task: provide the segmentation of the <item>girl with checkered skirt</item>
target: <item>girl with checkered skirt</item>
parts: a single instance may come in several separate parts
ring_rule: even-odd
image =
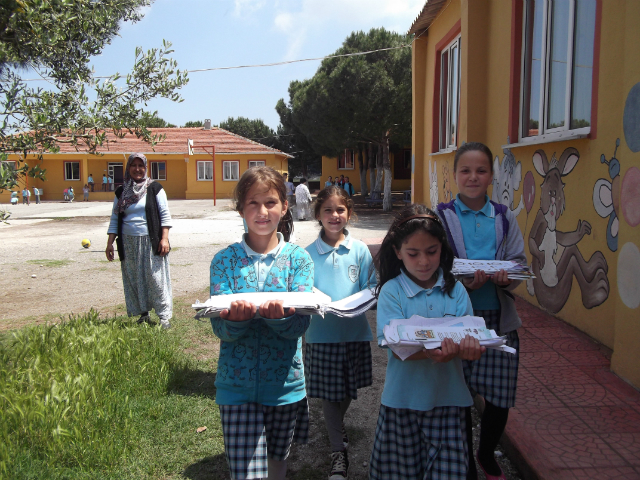
[[[349,465],[347,453],[348,439],[344,425],[345,414],[352,400],[357,398],[357,390],[372,385],[371,329],[364,314],[347,320],[328,313],[324,317],[312,316],[311,324],[306,333],[305,370],[308,397],[322,399],[324,417],[332,449],[329,480],[341,480],[346,479]],[[351,237],[346,227],[353,214],[353,202],[345,190],[335,186],[329,186],[322,190],[317,197],[314,215],[321,225],[322,229],[315,242],[308,246],[307,250],[314,262],[315,275],[314,286],[336,301],[375,286],[376,282],[370,251],[364,243]]]
[[[472,278],[466,278],[463,282],[469,293],[475,315],[484,318],[487,328],[507,337],[507,345],[516,350],[516,355],[492,349],[475,362],[464,362],[465,376],[470,390],[485,398],[485,407],[482,414],[479,447],[476,457],[488,480],[506,479],[494,457],[494,451],[505,428],[509,410],[515,403],[519,356],[519,340],[517,330],[521,325],[511,292],[520,282],[509,281],[506,271],[502,270],[493,276],[486,275],[484,271],[477,270]],[[455,255],[460,258],[483,260],[513,260],[526,265],[523,237],[515,217],[509,207],[489,200],[487,190],[493,179],[492,151],[482,143],[472,142],[464,145],[457,150],[454,161],[454,177],[460,192],[452,202],[438,205],[438,213],[445,227]],[[468,439],[472,438],[471,414],[470,407],[466,413]],[[475,463],[471,461],[468,478],[476,480],[478,475]]]
[[[286,462],[293,441],[307,444],[309,421],[302,356],[301,337],[309,326],[310,316],[297,314],[293,308],[285,310],[276,292],[311,292],[313,287],[313,263],[305,250],[287,242],[293,229],[282,175],[269,167],[254,167],[244,172],[234,192],[236,208],[246,223],[248,231],[241,242],[233,244],[218,253],[211,262],[210,295],[218,295],[247,292],[274,292],[273,299],[258,306],[244,300],[232,302],[229,309],[221,311],[220,318],[211,320],[214,333],[221,339],[216,385],[216,401],[219,406],[227,459],[232,479],[285,479]]]
[[[461,360],[477,360],[485,350],[474,337],[466,336],[458,345],[448,338],[444,339],[440,348],[417,352],[403,361],[389,350],[385,382],[370,463],[370,479],[378,480],[465,480],[470,455],[466,439],[464,409],[473,403],[464,379]],[[471,303],[465,289],[452,275],[453,253],[447,241],[445,232],[436,214],[423,205],[415,204],[404,208],[391,226],[376,257],[380,281],[378,288],[377,335],[379,345],[384,339],[384,328],[393,319],[408,319],[414,315],[436,318],[465,316],[472,313]]]

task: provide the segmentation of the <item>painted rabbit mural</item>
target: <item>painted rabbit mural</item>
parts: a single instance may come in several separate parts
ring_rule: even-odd
[[[521,162],[517,162],[509,148],[504,148],[504,156],[501,165],[498,156],[495,157],[494,164],[494,174],[492,196],[493,201],[507,206],[513,213],[517,217],[524,207],[523,200],[524,194],[520,198],[520,203],[514,208],[514,191],[519,189],[522,178],[522,167]]]
[[[593,201],[596,212],[603,218],[609,218],[607,228],[607,245],[611,251],[617,251],[618,245],[619,217],[620,181],[620,174],[621,166],[619,161],[616,157],[617,150],[620,145],[620,138],[616,139],[616,146],[612,157],[608,162],[604,154],[601,155],[600,161],[608,166],[608,171],[610,180],[602,178],[597,180],[593,192]]]
[[[579,220],[575,231],[565,232],[557,230],[557,223],[566,208],[563,178],[573,170],[579,159],[579,152],[574,148],[569,147],[563,153],[558,161],[553,154],[551,162],[548,161],[546,154],[543,150],[537,150],[533,156],[533,163],[536,170],[544,179],[541,188],[539,209],[529,234],[529,249],[532,256],[532,267],[536,278],[529,282],[527,286],[531,294],[535,294],[541,306],[551,313],[556,313],[561,310],[567,301],[571,290],[574,275],[581,290],[583,306],[588,309],[601,305],[609,296],[608,264],[602,252],[598,251],[586,262],[577,244],[586,236],[591,233],[591,226],[587,221]]]

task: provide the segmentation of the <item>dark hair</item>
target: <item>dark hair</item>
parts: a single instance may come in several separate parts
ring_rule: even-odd
[[[454,159],[454,174],[457,170],[458,162],[460,157],[465,153],[471,151],[478,151],[484,153],[487,157],[491,172],[493,173],[493,155],[491,151],[485,144],[478,142],[468,142],[470,143],[465,143],[457,149]]]
[[[451,294],[456,282],[455,278],[451,272],[454,258],[453,252],[448,242],[445,230],[436,214],[432,210],[421,204],[413,204],[403,208],[390,227],[374,260],[379,269],[379,282],[375,292],[378,297],[381,288],[385,283],[399,275],[403,266],[403,262],[397,258],[394,248],[399,251],[407,237],[420,230],[433,236],[441,243],[440,266],[443,270],[444,278],[443,292]],[[416,215],[428,215],[434,218],[419,217],[405,220]]]
[[[282,175],[284,176],[282,177],[288,177],[288,173],[286,172],[285,171]]]
[[[299,184],[303,184],[307,182],[307,179],[305,177],[301,177],[300,180]]]
[[[243,207],[249,190],[257,183],[264,185],[267,190],[273,189],[277,191],[279,199],[283,205],[287,201],[286,192],[286,188],[283,176],[271,167],[263,166],[249,168],[244,172],[234,190],[233,195],[236,211],[242,213]],[[288,242],[294,229],[293,224],[293,218],[289,207],[286,213],[279,222],[277,231],[283,234],[285,241]]]
[[[314,210],[314,216],[317,220],[320,215],[323,203],[333,196],[338,196],[341,202],[348,210],[349,217],[355,217],[354,207],[354,203],[345,190],[341,188],[332,185],[325,188],[318,193]],[[322,227],[322,222],[318,220],[319,223]]]

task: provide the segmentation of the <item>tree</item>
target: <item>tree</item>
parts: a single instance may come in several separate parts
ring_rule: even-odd
[[[270,147],[278,148],[274,146],[277,142],[276,137],[276,133],[260,119],[251,120],[245,117],[231,117],[217,125],[221,128],[254,141]]]
[[[145,127],[150,128],[174,128],[177,126],[174,124],[172,124],[157,116],[157,111],[152,113],[147,112],[143,112],[141,121]]]
[[[90,57],[99,54],[118,32],[121,21],[137,22],[141,17],[140,8],[151,4],[153,0],[0,0],[0,128],[0,159],[6,160],[8,153],[35,154],[59,151],[59,144],[69,144],[77,149],[95,153],[105,140],[107,130],[119,136],[133,134],[154,146],[163,137],[152,134],[147,128],[142,107],[152,98],[163,97],[175,101],[182,101],[177,91],[188,82],[187,74],[178,70],[176,62],[167,57],[172,53],[170,42],[164,42],[162,47],[143,52],[141,48],[136,48],[133,70],[123,78],[117,73],[105,79],[95,79],[89,64]],[[31,171],[21,158],[15,171],[5,164],[0,170],[0,191],[10,188]],[[39,77],[47,81],[47,88],[34,87],[21,76],[29,68],[29,76]]]
[[[199,120],[197,121],[188,121],[181,127],[184,128],[200,128],[204,126],[204,122]]]
[[[295,92],[290,102],[294,123],[305,135],[318,154],[335,156],[345,148],[355,149],[360,142],[382,147],[382,165],[384,169],[384,210],[391,210],[391,173],[389,157],[389,141],[405,145],[411,141],[411,49],[402,47],[410,44],[411,37],[379,29],[371,29],[368,33],[353,32],[334,54],[339,55],[398,47],[392,50],[380,51],[369,54],[325,59],[312,79],[289,85]],[[366,185],[365,172],[361,168],[361,184]],[[370,159],[369,166],[374,168]]]

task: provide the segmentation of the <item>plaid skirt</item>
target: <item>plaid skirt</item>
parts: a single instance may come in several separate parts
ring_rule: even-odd
[[[437,407],[427,412],[407,409],[397,409],[381,405],[370,462],[370,480],[465,480],[468,468],[469,456],[466,438],[464,407]]]
[[[159,318],[165,320],[171,319],[173,306],[170,270],[168,256],[159,256],[153,254],[151,242],[149,236],[137,236],[123,235],[123,244],[125,252],[125,260],[121,262],[121,268],[126,305],[128,316],[135,316],[154,309]]]
[[[353,399],[357,399],[357,389],[372,385],[372,358],[370,342],[365,341],[357,342],[327,343],[307,343],[305,349],[304,367],[307,396],[311,398],[319,398],[332,402],[342,402],[347,396]]]
[[[225,448],[225,453],[233,480],[255,479],[266,478],[268,474],[268,457],[277,460],[286,460],[289,454],[292,441],[303,444],[309,443],[309,413],[307,399],[305,398],[295,403],[277,406],[268,406],[256,403],[251,403],[239,405],[219,405]]]
[[[515,404],[519,359],[519,339],[517,329],[507,333],[507,345],[515,349],[515,354],[489,349],[476,361],[463,361],[463,368],[466,381],[469,388],[497,407],[512,408]],[[498,330],[500,317],[500,310],[474,310],[474,316],[484,317],[487,328],[496,330],[500,334]]]

